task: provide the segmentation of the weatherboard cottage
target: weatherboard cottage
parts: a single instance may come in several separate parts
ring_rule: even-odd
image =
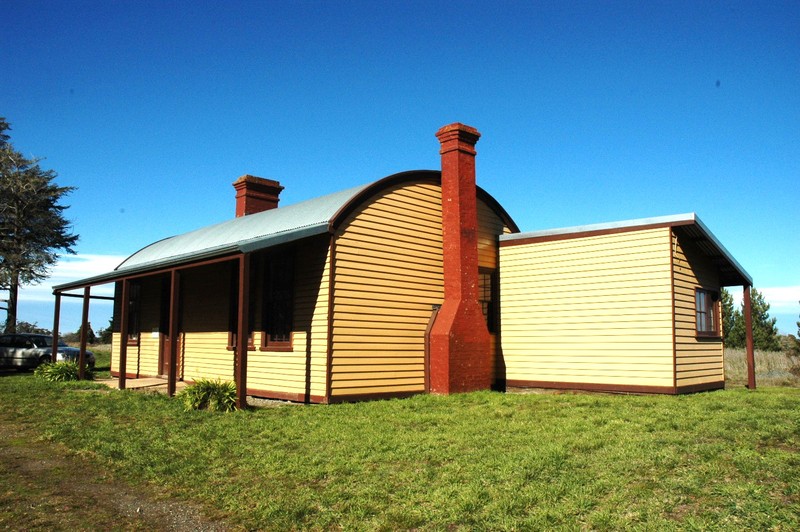
[[[115,282],[112,369],[122,389],[128,379],[163,375],[172,394],[178,381],[219,378],[236,381],[239,406],[245,405],[247,395],[307,402],[324,403],[520,386],[654,393],[679,393],[724,387],[719,293],[722,286],[743,285],[747,293],[753,281],[696,216],[688,215],[523,234],[499,203],[475,183],[475,148],[480,133],[458,122],[439,129],[441,171],[405,171],[362,186],[279,208],[280,183],[248,175],[236,180],[236,218],[156,242],[131,255],[111,273],[54,287],[57,305],[53,336],[57,336],[61,296],[83,296],[85,325],[92,286]]]

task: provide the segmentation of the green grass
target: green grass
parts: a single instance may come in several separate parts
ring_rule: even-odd
[[[507,395],[489,392],[450,396],[419,396],[408,399],[328,406],[285,406],[224,414],[202,411],[184,412],[181,402],[157,395],[126,391],[92,392],[39,381],[28,375],[0,376],[0,420],[21,422],[47,440],[57,442],[137,482],[147,481],[164,486],[177,495],[201,502],[240,526],[250,529],[486,529],[779,529],[800,529],[800,389],[731,390],[675,397],[553,394]]]

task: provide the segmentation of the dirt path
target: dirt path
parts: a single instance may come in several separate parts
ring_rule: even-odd
[[[199,507],[186,502],[169,498],[169,494],[148,486],[134,486],[117,479],[86,459],[68,453],[60,446],[34,440],[21,424],[10,422],[0,415],[0,530],[112,530],[219,531],[233,529],[221,521],[215,521],[205,517]]]

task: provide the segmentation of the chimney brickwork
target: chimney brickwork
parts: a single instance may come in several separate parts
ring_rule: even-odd
[[[278,207],[280,193],[283,189],[279,182],[272,180],[254,176],[248,174],[242,176],[233,183],[236,193],[236,209],[235,213],[237,217],[253,214]]]
[[[477,129],[455,122],[440,129],[436,134],[441,144],[443,262],[444,284],[444,300],[430,332],[429,356],[430,370],[430,392],[445,394],[490,389],[491,383],[490,336],[478,297],[478,253],[477,240],[478,232],[475,157],[476,153],[474,147],[480,136]]]

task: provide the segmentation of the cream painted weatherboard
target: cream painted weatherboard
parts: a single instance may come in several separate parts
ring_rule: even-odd
[[[719,277],[715,266],[689,240],[673,235],[673,251],[675,290],[676,383],[678,387],[724,382],[723,345],[720,338],[698,338],[696,334],[696,322],[695,291],[699,287],[719,294]],[[721,332],[721,318],[718,303],[715,318],[718,328]]]
[[[500,248],[502,352],[508,381],[666,387],[674,386],[672,307],[672,285],[670,261],[671,230],[667,227],[636,231],[507,245]]]

